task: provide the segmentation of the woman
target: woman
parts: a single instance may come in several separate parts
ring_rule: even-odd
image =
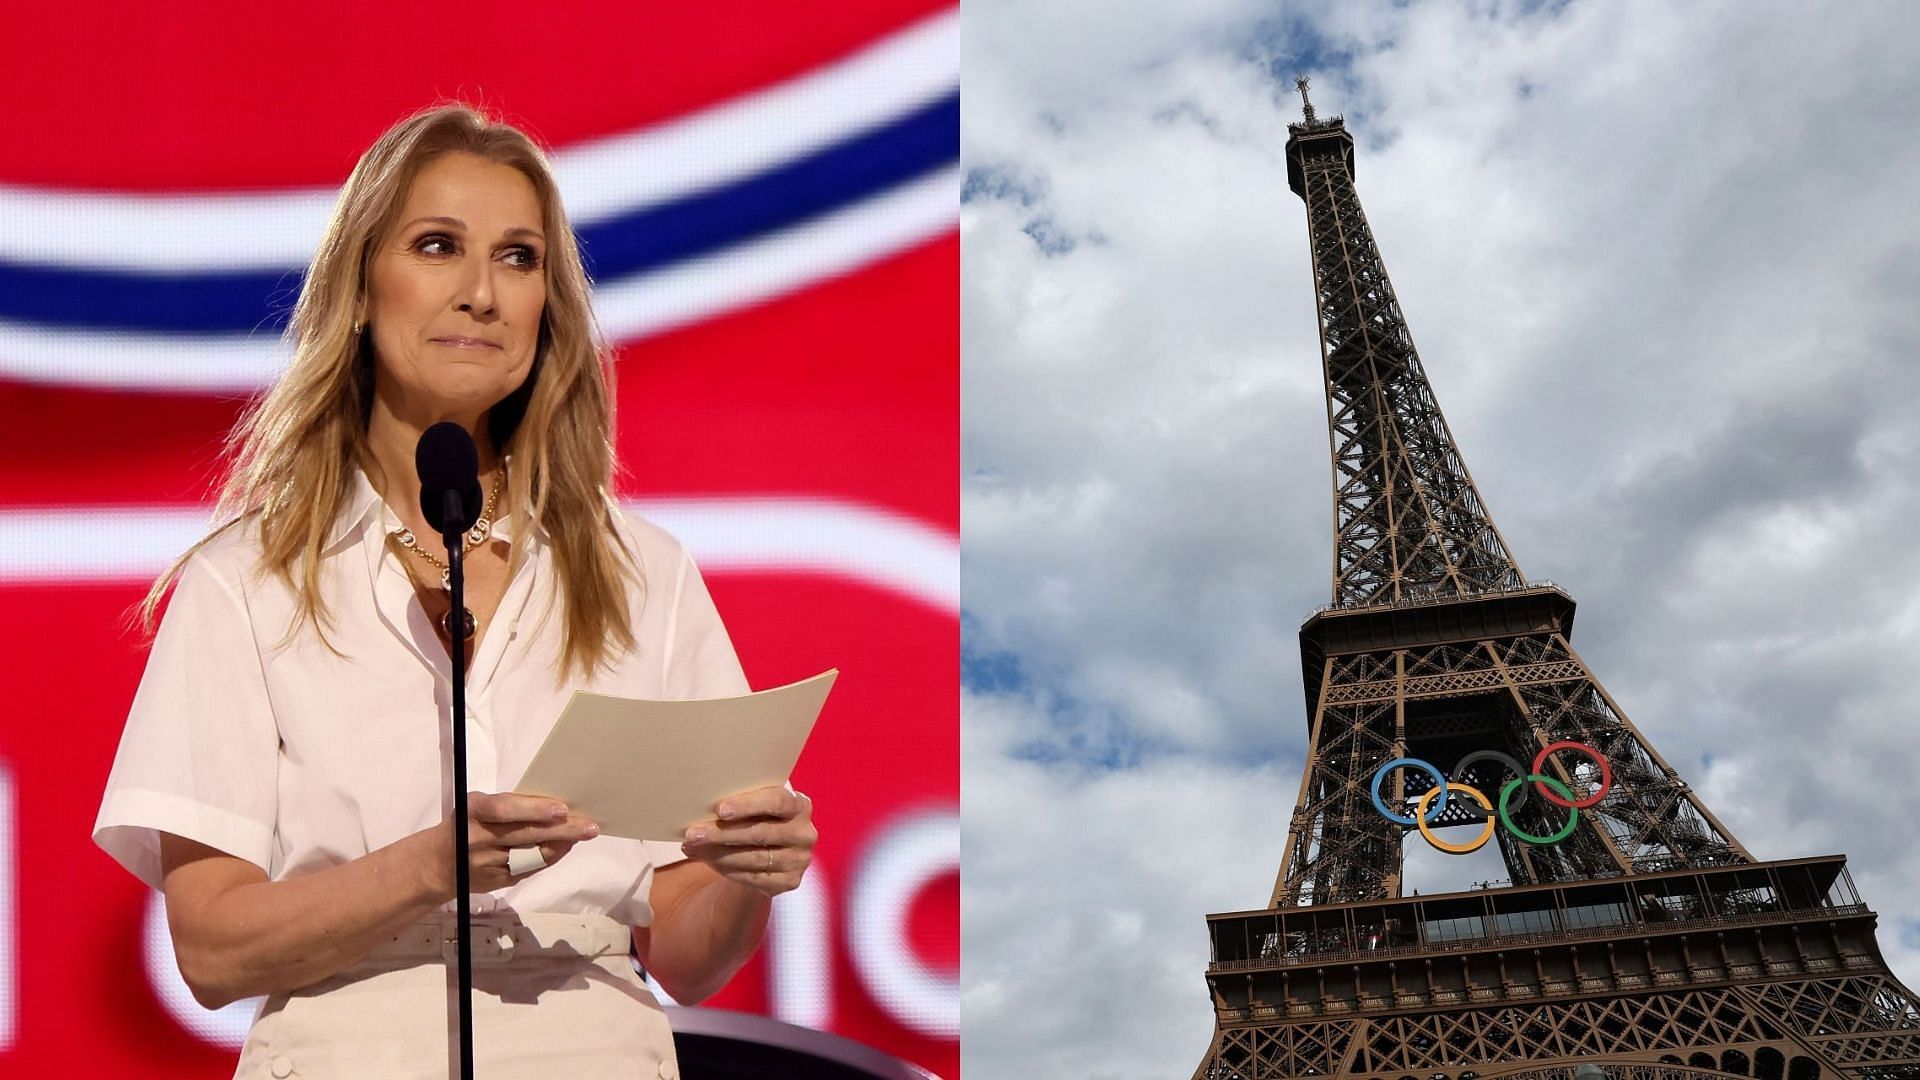
[[[157,582],[144,607],[149,626],[161,597],[173,587],[96,821],[95,841],[142,880],[163,890],[180,972],[204,1006],[267,994],[241,1054],[238,1077],[446,1076],[453,1028],[453,834],[448,713],[451,633],[468,635],[470,785],[494,792],[516,780],[575,688],[657,699],[745,693],[745,678],[698,573],[675,540],[612,502],[608,386],[579,254],[544,155],[523,133],[456,105],[407,118],[366,152],[346,184],[291,317],[292,365],[239,428],[217,528]],[[597,836],[597,826],[550,799],[478,792],[471,797],[468,857],[474,901],[476,1067],[483,1077],[562,1068],[567,1076],[677,1076],[665,1015],[631,969],[628,948],[677,1001],[696,1002],[722,986],[758,946],[771,896],[797,886],[815,841],[808,801],[783,786],[728,797],[678,845]],[[465,538],[467,620],[453,615],[441,576],[448,552],[420,513],[412,453],[421,431],[445,419],[467,427],[480,450],[486,516]]]

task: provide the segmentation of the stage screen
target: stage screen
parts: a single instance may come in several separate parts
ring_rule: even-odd
[[[360,153],[395,120],[439,100],[464,99],[524,128],[549,147],[595,283],[596,314],[615,346],[621,497],[684,541],[702,568],[753,686],[772,687],[836,666],[843,673],[793,781],[814,798],[821,838],[806,886],[779,899],[762,952],[709,1006],[755,1012],[855,1039],[949,1077],[958,1076],[958,14],[941,4],[463,6],[398,3],[293,7],[221,3],[125,12],[81,4],[34,5],[10,13],[8,61],[0,74],[0,426],[0,637],[6,707],[0,726],[0,1074],[224,1078],[254,1006],[201,1010],[177,979],[158,898],[95,848],[88,835],[146,649],[128,614],[155,576],[205,530],[225,433],[286,357],[280,332],[338,188]]]

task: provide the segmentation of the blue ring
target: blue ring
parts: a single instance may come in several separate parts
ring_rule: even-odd
[[[1446,809],[1450,793],[1446,790],[1447,779],[1434,765],[1419,759],[1403,757],[1391,760],[1377,770],[1371,785],[1372,801],[1378,811],[1389,820],[1410,827],[1418,825],[1414,818],[1393,813],[1384,803],[1381,796],[1381,784],[1388,774],[1397,767],[1405,765],[1419,768],[1433,776],[1441,791],[1425,819],[1429,825],[1433,824]]]

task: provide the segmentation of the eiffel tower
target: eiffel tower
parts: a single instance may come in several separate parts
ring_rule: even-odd
[[[1575,601],[1558,586],[1525,579],[1473,482],[1433,395],[1354,187],[1354,145],[1341,117],[1318,118],[1300,80],[1305,119],[1288,127],[1288,184],[1306,205],[1333,448],[1335,525],[1332,600],[1299,631],[1311,749],[1269,906],[1208,916],[1215,1034],[1194,1080],[1348,1077],[1369,1080],[1558,1080],[1747,1077],[1783,1080],[1920,1079],[1920,1001],[1892,976],[1875,942],[1876,915],[1860,900],[1841,854],[1757,862],[1650,744],[1570,645]],[[1415,830],[1460,850],[1491,832],[1511,882],[1440,895],[1402,894],[1402,845]]]

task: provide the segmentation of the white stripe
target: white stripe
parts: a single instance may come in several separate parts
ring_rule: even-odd
[[[959,608],[959,557],[957,536],[908,516],[857,503],[821,498],[746,497],[661,499],[629,502],[626,507],[681,539],[706,574],[786,570],[850,578],[957,616]],[[0,585],[42,582],[140,582],[152,580],[204,534],[210,522],[207,509],[194,507],[50,507],[0,509]]]
[[[684,543],[704,571],[792,569],[848,577],[910,597],[956,615],[959,610],[959,556],[957,536],[912,518],[861,504],[811,498],[760,498],[756,499],[682,499],[630,503],[629,508],[666,529]]]
[[[770,1011],[775,1019],[791,1025],[825,1031],[833,1023],[832,957],[833,953],[829,893],[819,861],[810,865],[798,885],[771,908],[765,934],[766,974]]]
[[[960,27],[958,8],[950,8],[895,34],[849,58],[798,79],[681,120],[571,149],[555,159],[568,212],[577,221],[600,220],[642,206],[655,205],[760,172],[878,126],[959,89]]]
[[[956,165],[881,193],[844,210],[705,256],[676,263],[661,271],[604,285],[596,291],[595,307],[603,329],[615,341],[638,339],[755,303],[855,270],[941,234],[957,226],[960,171]]]
[[[958,88],[960,28],[957,9],[949,7],[846,58],[798,78],[665,124],[568,148],[552,155],[564,202],[577,226],[748,176],[861,132]],[[48,266],[154,272],[287,270],[292,288],[324,230],[339,188],[309,188],[264,194],[154,194],[68,191],[0,184],[0,260]]]
[[[959,171],[956,165],[782,231],[596,289],[595,311],[604,331],[616,342],[638,339],[790,292],[853,270],[940,235],[957,224]],[[0,319],[0,379],[112,389],[210,393],[252,393],[270,384],[288,360],[282,337],[262,330],[256,336],[163,334],[54,328]]]

